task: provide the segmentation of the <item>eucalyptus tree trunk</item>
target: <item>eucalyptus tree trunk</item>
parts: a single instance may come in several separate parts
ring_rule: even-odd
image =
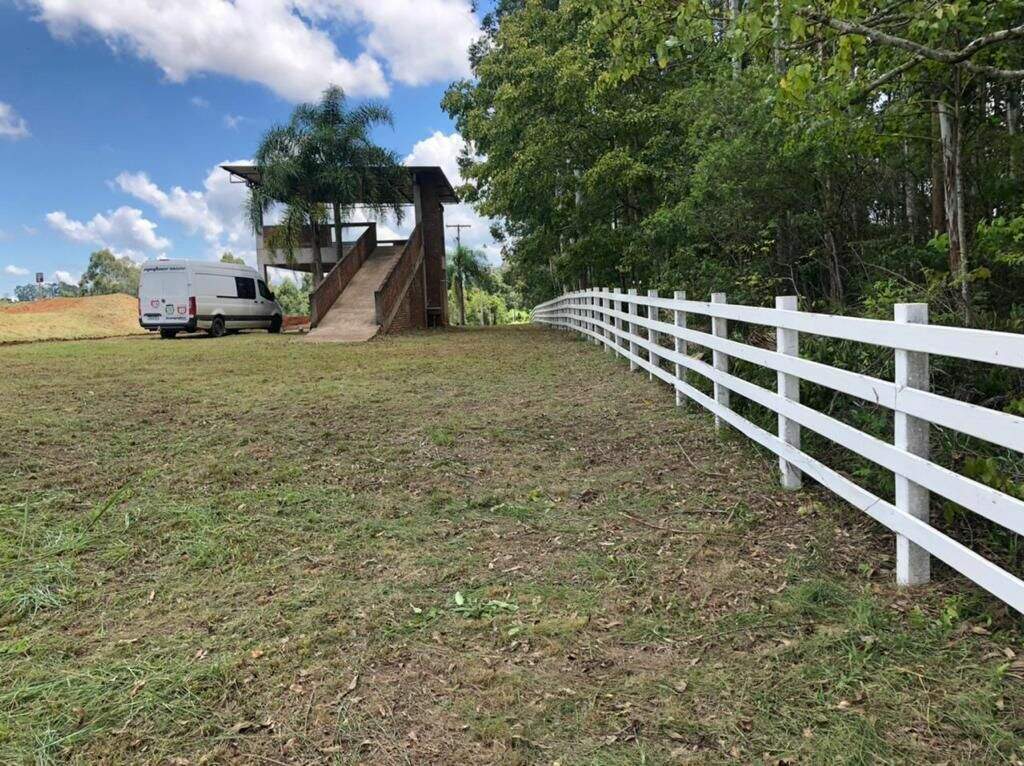
[[[918,223],[916,181],[910,169],[910,151],[908,142],[904,139],[903,150],[905,166],[904,177],[904,203],[906,222],[910,235],[910,240],[913,245],[917,241]]]
[[[965,237],[964,204],[959,122],[955,107],[941,98],[938,103],[944,174],[944,196],[947,234],[949,239],[949,273],[960,281],[961,297],[966,310],[969,297],[969,289],[967,281],[967,257]]]
[[[730,14],[733,26],[737,23],[740,12],[741,12],[742,0],[730,0]],[[735,54],[732,61],[733,73],[733,78],[738,79],[742,72],[742,54]]]
[[[1009,174],[1012,179],[1017,180],[1019,172],[1017,138],[1019,131],[1020,112],[1021,110],[1019,85],[1015,82],[1009,84],[1006,107],[1006,116],[1007,128],[1010,139],[1009,162]]]
[[[466,323],[465,294],[464,277],[460,272],[456,279],[456,291],[460,314],[460,325],[465,327]]]
[[[933,104],[932,109],[932,130],[933,140],[931,148],[931,235],[936,236],[945,230],[944,178],[943,173],[943,158],[938,106]]]
[[[336,241],[335,245],[336,249],[336,262],[340,263],[343,257],[343,229],[341,225],[340,214],[340,204],[335,201],[332,205],[332,212],[333,216]]]
[[[836,236],[836,230],[837,222],[841,220],[841,212],[837,203],[834,184],[831,175],[826,172],[824,180],[824,230],[822,236],[826,252],[825,260],[828,276],[828,287],[830,300],[837,309],[844,304],[844,290],[841,260],[840,246]]]
[[[783,48],[782,50],[783,37],[781,29],[781,0],[774,0],[774,12],[772,21],[773,37],[773,64],[776,74],[784,74],[786,69]]]

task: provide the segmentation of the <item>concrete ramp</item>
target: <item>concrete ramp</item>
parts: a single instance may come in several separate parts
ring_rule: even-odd
[[[311,342],[362,342],[372,339],[379,331],[380,327],[376,320],[375,293],[401,255],[401,248],[393,245],[378,246],[354,276],[337,300],[318,325],[305,336],[304,340]]]

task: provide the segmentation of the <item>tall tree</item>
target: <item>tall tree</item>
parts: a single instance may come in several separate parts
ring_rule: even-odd
[[[1007,245],[1021,215],[1024,190],[1013,174],[1024,152],[1018,118],[1024,51],[1019,30],[1024,1],[836,0],[644,0],[509,0],[498,4],[471,56],[474,78],[449,87],[443,103],[475,152],[464,166],[465,198],[498,222],[509,279],[530,303],[583,284],[687,289],[696,294],[728,289],[733,300],[765,301],[782,289],[799,293],[812,305],[881,314],[895,298],[926,300],[951,311],[1012,313],[1024,281],[1022,261]],[[943,169],[943,136],[949,168]]]
[[[374,143],[369,134],[376,125],[393,123],[391,113],[385,106],[369,103],[349,109],[343,89],[331,85],[318,103],[298,105],[286,125],[275,126],[266,133],[254,155],[262,183],[251,190],[249,203],[250,215],[254,229],[258,230],[266,213],[277,204],[284,206],[279,240],[270,244],[281,249],[292,259],[307,227],[312,236],[314,285],[318,285],[324,275],[320,238],[321,228],[327,224],[326,205],[332,207],[337,261],[343,256],[342,216],[360,205],[377,214],[388,211],[401,221],[403,210],[396,201],[406,179],[395,153]]]
[[[450,255],[448,259],[451,287],[456,292],[456,299],[459,309],[460,325],[466,326],[466,292],[467,286],[485,287],[489,281],[489,271],[484,258],[482,254],[460,244]]]
[[[814,90],[819,105],[841,108],[852,101],[867,101],[875,113],[890,111],[893,98],[906,104],[919,103],[925,113],[932,109],[937,116],[942,175],[942,204],[950,275],[959,285],[964,305],[968,303],[969,264],[967,234],[970,230],[964,138],[970,115],[965,113],[966,102],[975,97],[982,110],[988,99],[987,82],[1019,83],[1024,77],[1024,5],[1018,0],[958,0],[949,3],[932,0],[748,0],[743,4],[733,0],[728,44],[734,56],[777,56],[780,46],[787,51],[786,73],[779,82],[782,88],[804,96]],[[600,0],[610,24],[643,17],[647,24],[634,22],[630,28],[643,30],[650,50],[658,49],[663,64],[669,63],[677,52],[688,56],[693,49],[685,43],[699,37],[715,38],[714,23],[722,14],[719,0],[698,0],[686,3],[658,0],[642,8],[626,0]],[[1008,97],[1007,128],[1011,136],[1016,132],[1016,116]],[[938,172],[932,171],[933,187],[938,183]],[[1010,94],[1019,94],[1019,87],[1011,86]],[[634,56],[643,43],[634,43]]]
[[[240,265],[245,265],[245,261],[240,257],[236,256],[230,251],[226,251],[221,255],[220,262],[224,263]]]
[[[91,254],[89,263],[79,282],[79,290],[82,295],[99,295],[117,293],[123,293],[134,296],[138,294],[140,268],[127,257],[118,258],[107,248]]]

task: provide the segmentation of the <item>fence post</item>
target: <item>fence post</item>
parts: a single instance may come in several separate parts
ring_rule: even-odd
[[[726,408],[730,407],[730,393],[729,389],[715,381],[714,386],[714,397],[717,403]],[[726,318],[712,317],[712,335],[721,338],[727,338],[728,330]],[[729,372],[729,358],[724,352],[713,350],[713,368],[723,372]],[[727,303],[726,293],[712,293],[711,302],[721,304]],[[715,422],[716,430],[722,430],[727,423],[716,415]]]
[[[624,346],[624,342],[618,334],[615,340],[616,345],[615,350],[617,355],[621,355],[621,350]],[[624,320],[618,316],[615,320],[615,325],[621,335],[621,333],[625,325]],[[617,309],[620,313],[624,311],[624,302],[620,300],[616,303]]]
[[[676,327],[687,329],[687,316],[686,312],[678,309],[674,311],[674,322]],[[678,354],[687,355],[687,343],[683,338],[676,337],[674,343],[674,349]],[[681,381],[686,382],[688,377],[688,371],[686,367],[677,363],[675,366],[675,377]],[[687,401],[683,394],[676,388],[676,402],[677,406],[683,406]],[[674,291],[674,299],[683,301],[687,299],[685,291]]]
[[[636,332],[636,326],[631,320],[628,324],[629,346],[630,353],[634,355],[638,355],[638,346],[632,339]],[[637,295],[636,289],[629,289],[627,294],[631,297],[628,301],[628,314],[634,317],[637,313],[637,306],[632,297]],[[633,371],[637,369],[639,365],[632,357],[630,360],[630,370]]]
[[[611,323],[608,311],[612,308],[609,296],[610,288],[602,288],[603,298],[601,303],[602,309],[602,321],[607,325]],[[606,340],[604,345],[606,353],[612,353],[611,343],[614,337],[610,329],[606,328],[603,333]]]
[[[648,307],[648,319],[656,321],[660,319],[660,313],[657,307],[652,305]],[[648,339],[650,344],[657,346],[659,343],[659,334],[655,330],[648,328]],[[661,357],[654,351],[650,351],[648,357],[651,364],[656,366],[660,365]],[[647,297],[654,298],[659,297],[659,290],[648,290]],[[655,376],[654,372],[649,370],[649,379],[654,380]]]
[[[580,308],[581,320],[581,329],[585,331],[590,330],[590,308]],[[585,291],[580,301],[583,305],[588,306],[590,305],[590,298]],[[584,340],[588,343],[592,342],[589,335],[584,335]]]
[[[587,329],[592,332],[596,332],[596,328],[594,325],[594,321],[596,317],[596,312],[595,308],[597,301],[593,294],[597,289],[592,287],[588,289],[591,294],[587,301],[587,303],[591,308],[587,311],[588,323]],[[588,341],[593,345],[597,345],[599,342],[596,337],[588,336]]]
[[[897,535],[896,556],[897,584],[902,585],[917,585],[930,581],[930,556],[928,552],[902,535]],[[899,402],[899,391],[904,388],[930,389],[928,353],[895,349],[895,381],[897,388],[897,407]],[[895,447],[926,459],[929,454],[929,422],[903,413],[896,409],[895,414]],[[895,495],[897,508],[925,522],[929,521],[929,494],[928,490],[902,476],[895,475]],[[894,320],[901,323],[928,323],[928,305],[924,303],[894,305]]]
[[[776,327],[776,344],[778,353],[795,356],[799,356],[799,331]],[[778,418],[778,436],[784,442],[799,449],[801,445],[801,430],[799,424],[780,414]],[[798,377],[777,371],[777,390],[779,395],[787,399],[800,402],[800,381]],[[780,457],[781,485],[787,489],[799,489],[802,485],[802,472],[784,459]],[[798,311],[798,296],[777,296],[775,303],[776,310]]]

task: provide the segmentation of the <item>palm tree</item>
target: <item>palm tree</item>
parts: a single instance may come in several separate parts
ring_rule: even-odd
[[[490,273],[482,254],[460,244],[454,251],[449,259],[451,279],[451,286],[455,290],[459,308],[460,320],[461,325],[466,326],[465,305],[465,291],[467,284],[485,288],[490,283]]]
[[[391,111],[383,105],[368,103],[349,110],[343,89],[331,85],[317,104],[302,104],[295,108],[288,124],[273,127],[266,133],[257,150],[255,159],[262,183],[250,191],[249,211],[254,230],[258,230],[264,213],[276,204],[285,206],[278,236],[271,246],[284,250],[289,261],[293,260],[295,250],[300,244],[304,227],[308,226],[312,232],[314,281],[317,286],[324,276],[319,237],[320,227],[327,224],[326,204],[331,205],[336,233],[337,261],[343,256],[341,216],[360,204],[378,216],[390,211],[399,222],[404,212],[399,204],[407,179],[395,153],[374,143],[369,135],[374,125],[393,125]]]

